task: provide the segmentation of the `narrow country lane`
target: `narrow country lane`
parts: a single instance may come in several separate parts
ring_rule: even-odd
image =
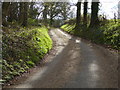
[[[16,85],[14,85],[11,87],[18,88],[29,88],[27,89],[34,88],[117,88],[118,86],[118,73],[117,69],[118,63],[118,56],[117,52],[110,51],[98,45],[93,44],[89,42],[73,36],[71,36],[65,33],[59,29],[55,29],[50,31],[50,34],[52,38],[55,43],[54,49],[55,49],[54,53],[51,54],[47,56],[45,62],[44,66],[35,73],[34,74],[29,76],[25,81],[20,84]]]

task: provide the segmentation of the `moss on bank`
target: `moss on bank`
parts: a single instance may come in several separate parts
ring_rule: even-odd
[[[2,53],[3,57],[2,64],[3,62],[2,69],[2,79],[6,81],[7,81],[24,72],[30,68],[36,65],[44,56],[52,47],[52,41],[48,33],[48,29],[45,27],[33,27],[31,28],[12,28],[14,29],[8,28],[3,28],[3,40],[2,49],[3,47]]]
[[[120,23],[118,22],[115,23],[113,20],[109,20],[106,22],[102,22],[100,26],[97,28],[90,29],[85,27],[83,26],[85,25],[81,25],[80,28],[80,30],[74,30],[75,26],[75,23],[74,25],[66,24],[62,26],[61,25],[61,29],[62,29],[67,32],[74,35],[79,36],[86,39],[90,40],[96,43],[106,45],[118,50],[120,49],[120,44],[119,40],[120,34]]]

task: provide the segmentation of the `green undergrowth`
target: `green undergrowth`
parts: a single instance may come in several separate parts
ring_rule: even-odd
[[[43,26],[44,27],[40,27],[24,28],[12,28],[14,29],[8,28],[3,28],[3,48],[2,53],[3,57],[2,64],[3,62],[2,71],[2,78],[6,83],[9,80],[14,78],[14,77],[19,75],[23,73],[30,68],[34,66],[38,63],[40,62],[40,61],[44,56],[52,47],[52,41],[48,33],[48,29],[47,28]]]
[[[100,44],[101,44],[111,47],[111,48],[119,50],[120,48],[120,44],[119,40],[120,34],[120,23],[116,22],[116,23],[112,20],[110,20],[106,22],[102,22],[100,26],[96,28],[90,28],[92,29],[87,28],[82,25],[81,25],[79,30],[75,30],[75,23],[74,25],[66,24],[62,26],[61,25],[61,29],[62,29],[67,32],[74,35],[90,40],[93,42]]]
[[[60,27],[62,28],[62,29],[67,32],[71,34],[74,34],[74,30],[73,30],[75,27],[75,25],[72,25],[66,24]]]

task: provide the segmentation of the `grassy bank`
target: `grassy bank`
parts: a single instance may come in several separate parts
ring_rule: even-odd
[[[62,29],[67,32],[74,35],[90,40],[93,42],[100,44],[102,44],[110,47],[114,49],[118,49],[116,50],[120,49],[120,44],[119,40],[120,34],[120,23],[117,22],[116,24],[113,20],[110,20],[106,22],[102,22],[100,26],[98,28],[94,28],[92,29],[86,28],[82,25],[80,26],[80,30],[75,30],[74,27],[75,29],[75,24],[71,25],[70,24],[66,24],[62,26],[61,25],[61,29]]]
[[[13,78],[18,75],[19,75],[23,73],[30,68],[36,65],[52,47],[52,41],[48,33],[48,29],[45,27],[33,27],[31,28],[3,28],[3,48],[2,53],[3,57],[2,64],[3,62],[2,71],[3,69],[2,76],[3,80],[7,81]]]

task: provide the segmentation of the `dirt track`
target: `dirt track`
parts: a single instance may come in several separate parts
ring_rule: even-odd
[[[71,36],[65,33],[58,29],[55,29],[50,31],[51,37],[52,37],[54,42],[55,42],[54,52],[46,57],[45,64],[44,66],[39,69],[35,73],[31,75],[21,84],[15,85],[11,87],[22,88],[29,88],[27,89],[34,88],[117,88],[118,86],[118,73],[117,69],[118,63],[118,55],[116,52],[110,51],[100,46],[93,44],[92,44],[89,42],[76,37]]]

